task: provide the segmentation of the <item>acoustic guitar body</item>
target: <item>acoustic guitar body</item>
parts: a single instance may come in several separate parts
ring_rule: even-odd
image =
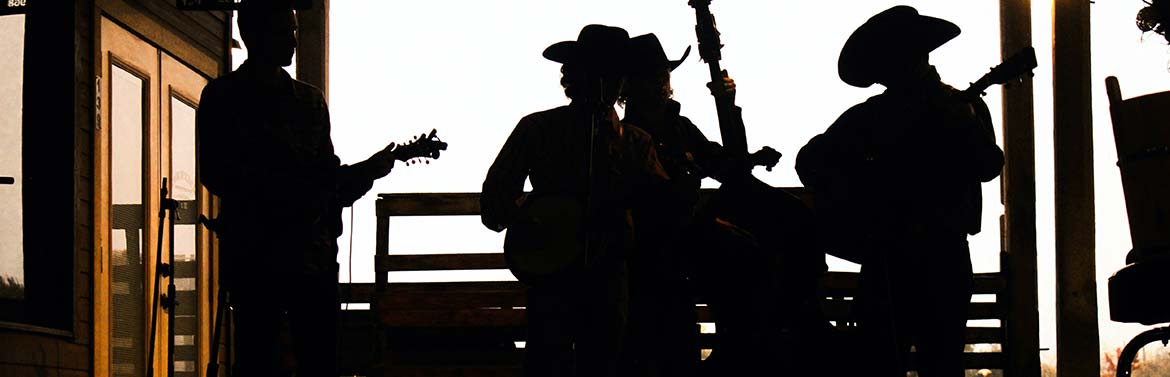
[[[584,206],[579,198],[569,195],[539,195],[527,197],[521,209],[534,221],[528,223],[510,225],[507,231],[504,245],[505,259],[509,269],[520,281],[530,285],[537,285],[555,283],[571,279],[585,270],[587,250],[584,226]]]

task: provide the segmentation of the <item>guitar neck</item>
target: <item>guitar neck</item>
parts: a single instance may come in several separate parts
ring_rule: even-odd
[[[968,88],[962,91],[963,93],[969,96],[973,96],[977,97],[983,95],[986,90],[993,84],[986,75],[975,82],[970,84]]]

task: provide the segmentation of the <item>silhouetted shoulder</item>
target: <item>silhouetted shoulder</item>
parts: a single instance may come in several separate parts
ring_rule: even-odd
[[[225,75],[212,80],[203,88],[201,102],[209,98],[219,98],[230,95],[234,92],[236,87],[241,79],[241,74],[237,71],[232,71]]]
[[[855,105],[844,111],[825,132],[825,135],[846,132],[857,131],[857,128],[866,124],[871,121],[874,115],[875,109],[878,109],[881,105],[882,100],[879,95],[871,97],[864,102]]]
[[[325,102],[324,92],[319,88],[309,83],[295,79],[292,79],[292,86],[294,95],[299,99],[303,100],[309,100],[323,105]]]
[[[521,123],[525,123],[544,124],[548,123],[552,120],[562,120],[567,119],[571,111],[570,107],[566,105],[529,114],[521,119]]]

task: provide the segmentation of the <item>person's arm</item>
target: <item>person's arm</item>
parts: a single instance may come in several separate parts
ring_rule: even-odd
[[[488,171],[483,183],[480,201],[481,207],[481,222],[488,228],[499,233],[522,218],[517,201],[523,193],[524,180],[529,176],[531,156],[531,146],[535,141],[532,131],[537,124],[530,114],[519,122],[508,138]]]
[[[798,153],[795,163],[795,168],[802,183],[806,186],[815,190],[828,185],[833,181],[847,177],[856,163],[864,159],[857,137],[852,129],[865,119],[863,105],[858,105],[845,112],[823,133],[812,138]]]
[[[981,182],[988,182],[1000,175],[1005,161],[1005,157],[1003,152],[996,142],[996,138],[991,120],[991,116],[986,104],[981,98],[972,103],[977,118],[975,128],[977,134],[970,136],[974,160],[972,166],[977,179]]]
[[[342,207],[348,207],[367,193],[372,187],[374,181],[389,174],[394,164],[392,152],[395,144],[392,143],[365,160],[354,164],[340,164],[340,159],[336,156],[331,139],[331,124],[329,112],[322,95],[321,102],[321,117],[319,121],[323,124],[324,132],[319,141],[318,149],[321,155],[329,157],[319,162],[318,173],[324,179],[333,178],[338,205]]]
[[[201,183],[213,193],[222,197],[234,197],[242,175],[241,166],[232,156],[239,150],[236,146],[240,136],[230,121],[230,110],[226,105],[225,93],[219,89],[221,84],[214,82],[203,89],[200,100],[200,105],[196,111],[196,120],[198,135],[199,174]]]

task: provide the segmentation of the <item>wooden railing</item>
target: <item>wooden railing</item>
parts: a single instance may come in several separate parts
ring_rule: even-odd
[[[488,281],[405,283],[388,281],[389,273],[407,271],[496,270],[507,268],[502,253],[403,255],[390,253],[389,227],[391,218],[405,216],[474,216],[479,214],[479,193],[443,193],[438,194],[382,194],[377,202],[378,225],[375,264],[375,283],[343,285],[342,299],[354,303],[371,303],[369,311],[345,311],[346,330],[343,336],[343,349],[353,352],[342,357],[348,372],[392,376],[518,376],[526,327],[524,286],[516,281]],[[974,298],[968,310],[968,320],[996,320],[986,326],[968,326],[966,343],[979,346],[976,352],[965,352],[964,363],[968,369],[1003,369],[1005,362],[999,346],[1004,342],[1005,309],[1000,300],[1006,290],[1006,281],[1001,273],[983,273],[975,275]],[[856,273],[829,272],[821,279],[822,309],[828,319],[846,331],[857,322],[851,308],[859,280]],[[700,323],[714,321],[707,306],[701,304],[697,308]],[[713,345],[713,334],[700,334],[700,347],[710,349]],[[374,354],[354,346],[355,342],[380,345]],[[483,245],[485,249],[498,249],[498,245]]]

